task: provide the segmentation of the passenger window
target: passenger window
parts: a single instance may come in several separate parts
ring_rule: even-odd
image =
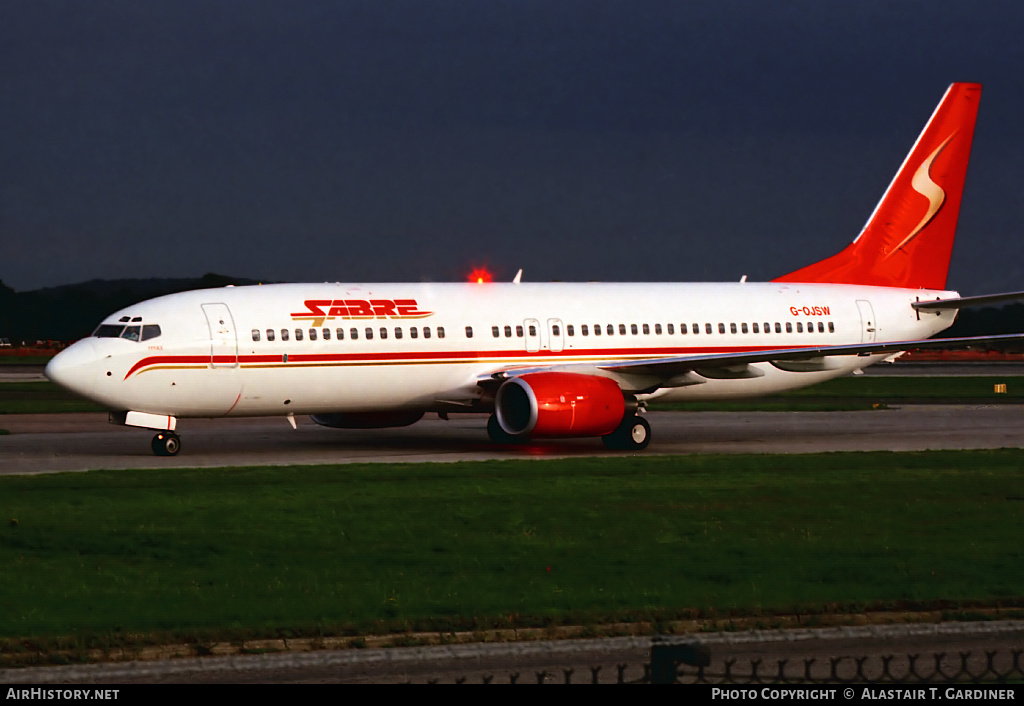
[[[626,335],[626,327],[625,325],[620,323],[618,326],[619,334],[620,335]]]
[[[755,334],[759,333],[759,324],[755,321],[752,325],[752,332]]]
[[[706,323],[705,326],[705,331],[708,335],[713,333],[713,328],[711,323]]]
[[[763,328],[765,334],[771,333],[771,326],[769,322],[765,322],[764,325],[764,330]]]
[[[512,329],[510,325],[506,325],[505,327],[504,325],[504,334],[506,338],[511,338],[512,336]]]
[[[802,322],[797,322],[796,325],[796,332],[799,333],[803,333],[803,326]]]
[[[267,341],[271,342],[275,340],[275,331],[272,329],[267,329],[266,331],[266,335]]]
[[[520,338],[524,338],[524,331],[523,326],[517,324],[516,329],[516,336]]]
[[[810,333],[814,333],[814,322],[812,321],[808,321],[807,324],[807,332]]]
[[[416,327],[411,327],[410,330],[410,336],[413,340],[418,338],[418,328]]]
[[[775,333],[781,333],[782,331],[781,325],[779,322],[775,322]]]
[[[581,326],[581,335],[584,336],[588,336],[589,334],[589,329],[588,325],[584,324],[582,325]]]
[[[595,324],[594,327],[594,335],[596,336],[600,336],[602,332],[601,326],[599,324]]]
[[[674,324],[670,323],[665,326],[667,327],[666,328],[667,334],[672,335],[674,334]],[[681,328],[685,328],[685,324],[681,324]]]
[[[786,332],[787,333],[792,333],[793,331],[793,327],[791,322],[787,322],[785,326]]]
[[[832,321],[828,322],[828,329],[829,333],[834,333],[835,329],[834,328],[834,324]]]
[[[252,340],[255,342],[259,342],[261,337],[260,336],[260,331],[257,329],[253,329],[251,333],[252,335]]]
[[[384,340],[388,338],[388,329],[385,327],[380,327],[379,331],[380,333],[380,339]]]
[[[638,327],[636,324],[632,324],[631,323],[630,328],[632,335],[638,335]],[[649,333],[649,331],[648,331],[644,333]]]
[[[574,325],[571,325],[571,324],[566,327],[568,336],[573,337],[574,335]]]
[[[500,336],[500,330],[498,326],[492,326],[492,337],[497,338],[501,337]]]
[[[473,330],[471,326],[466,326],[465,328],[465,332],[466,338],[472,338],[473,336]]]
[[[427,339],[431,338],[431,331],[430,327],[424,327],[423,332],[423,338]]]
[[[748,327],[747,323],[741,323],[741,333],[745,334],[748,333]]]
[[[351,341],[352,340],[358,340],[358,329],[356,328],[350,328],[350,332],[349,332]]]
[[[737,325],[734,323],[730,323],[730,331],[732,334],[736,334],[738,332]]]
[[[288,329],[282,329],[281,332],[281,340],[284,341],[288,341],[289,339],[289,333]]]
[[[552,334],[553,336],[557,336],[561,335],[560,333],[560,329],[559,325],[555,324],[553,325],[552,326]]]
[[[439,326],[438,328],[437,326],[437,338],[441,339],[445,338],[445,331],[444,327]]]
[[[331,330],[328,328],[324,328],[322,331],[322,336],[323,340],[330,340],[331,338]]]
[[[614,335],[614,328],[612,324],[607,324],[606,329],[606,334],[609,335]]]
[[[317,340],[317,331],[314,327],[309,330],[309,341],[313,341]]]
[[[537,335],[537,330],[535,325],[530,325],[529,328],[529,334],[531,337]]]
[[[337,328],[335,334],[336,332],[336,339],[339,340],[344,340],[345,337],[343,328]]]
[[[295,340],[298,341],[302,341],[303,339],[303,333],[302,329],[296,329],[295,332]]]
[[[395,330],[395,338],[398,339],[402,339],[403,337],[403,331],[401,327],[396,327]]]
[[[824,333],[824,323],[822,322],[818,322],[818,332],[820,333]]]
[[[724,334],[725,332],[725,324],[720,322],[718,325],[718,330],[720,334]]]
[[[365,327],[365,339],[368,340],[372,340],[373,338],[373,329],[369,327]]]

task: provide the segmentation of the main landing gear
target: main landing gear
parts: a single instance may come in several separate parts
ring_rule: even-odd
[[[617,429],[601,438],[606,448],[611,450],[628,451],[641,451],[647,447],[651,439],[651,428],[648,422],[640,416],[632,415],[625,417]],[[525,440],[521,437],[513,436],[505,432],[498,423],[496,415],[492,414],[488,420],[487,431],[492,442],[500,444],[522,444]]]
[[[181,445],[179,436],[173,432],[169,431],[161,431],[154,436],[151,443],[151,447],[154,453],[159,456],[174,456],[180,451]]]
[[[612,450],[639,451],[645,449],[649,444],[651,436],[651,429],[649,423],[640,416],[627,416],[616,430],[611,433],[601,437],[605,447]]]

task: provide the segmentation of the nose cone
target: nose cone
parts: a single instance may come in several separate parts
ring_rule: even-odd
[[[90,339],[84,339],[75,343],[57,355],[46,365],[44,373],[48,379],[65,389],[85,397],[90,397],[96,383],[96,364],[99,358],[94,341]]]

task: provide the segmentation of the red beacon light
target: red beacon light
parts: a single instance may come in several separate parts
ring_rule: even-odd
[[[485,268],[479,267],[473,269],[469,276],[469,281],[479,284],[489,283],[493,281],[493,275]]]

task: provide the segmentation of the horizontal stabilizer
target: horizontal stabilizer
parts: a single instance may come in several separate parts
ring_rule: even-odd
[[[1024,291],[949,299],[939,299],[931,301],[922,301],[911,303],[914,309],[920,311],[931,311],[956,310],[969,307],[984,306],[1015,300],[1024,300]]]

